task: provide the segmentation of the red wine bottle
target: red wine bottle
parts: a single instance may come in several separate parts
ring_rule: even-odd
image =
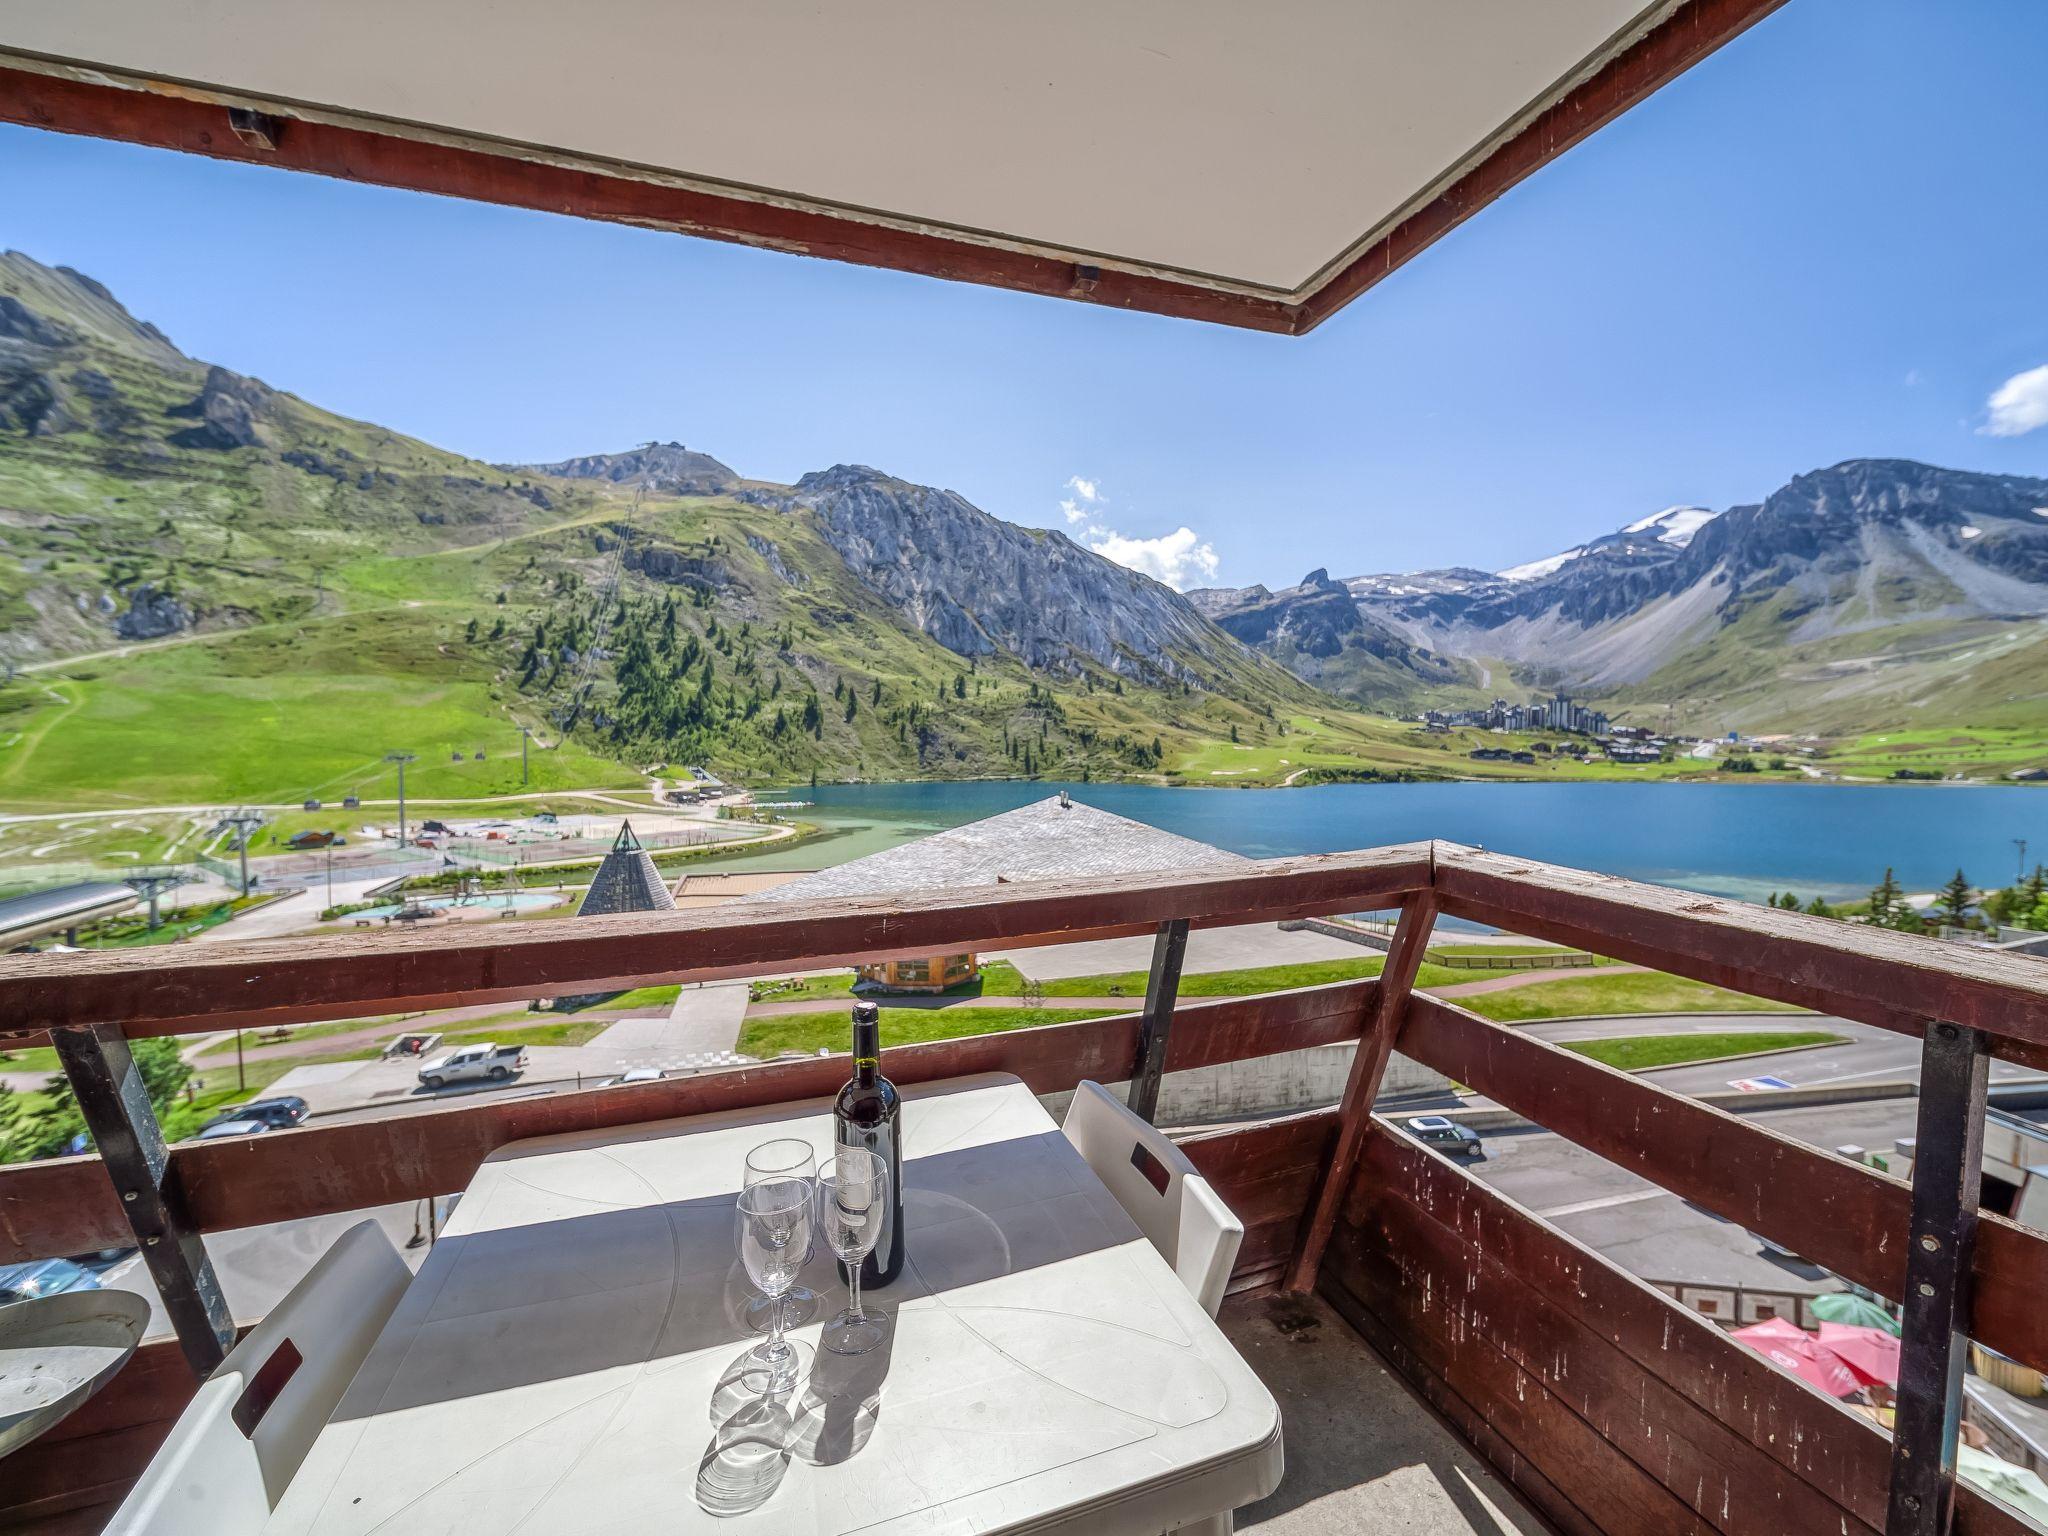
[[[886,1168],[888,1185],[882,1229],[874,1248],[862,1261],[861,1285],[886,1285],[900,1273],[905,1256],[902,1214],[900,1095],[894,1085],[880,1073],[879,1009],[873,1002],[861,1001],[852,1010],[854,1076],[838,1093],[834,1108],[836,1144],[873,1151]]]

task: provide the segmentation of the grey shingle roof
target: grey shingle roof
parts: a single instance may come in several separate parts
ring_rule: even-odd
[[[674,897],[654,863],[627,822],[622,822],[618,837],[600,865],[578,910],[578,916],[676,909]]]
[[[1210,870],[1248,862],[1236,854],[1058,796],[939,833],[742,898],[745,902],[785,902],[919,890],[962,889],[1020,881],[1187,870]]]

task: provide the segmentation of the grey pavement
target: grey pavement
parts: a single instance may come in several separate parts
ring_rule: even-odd
[[[590,1052],[611,1052],[623,1058],[630,1053],[650,1053],[659,1057],[734,1050],[749,1001],[749,984],[743,979],[684,985],[667,1017],[623,1019],[583,1047]],[[634,1064],[663,1065],[661,1061],[638,1062]]]
[[[1770,1255],[1741,1227],[1723,1220],[1549,1131],[1486,1134],[1486,1157],[1470,1166],[1477,1177],[1641,1278],[1769,1288],[1823,1288],[1826,1277],[1812,1267]],[[1758,1113],[1744,1119],[1828,1151],[1849,1143],[1879,1154],[1892,1152],[1895,1140],[1913,1135],[1916,1101],[1910,1098],[1860,1102]]]
[[[1376,949],[1304,930],[1283,932],[1274,923],[1191,931],[1183,963],[1184,973],[1209,972],[1335,959],[1370,959],[1382,954]],[[1006,959],[1029,979],[1048,980],[1146,970],[1150,963],[1154,939],[1142,936],[1034,948],[985,952],[984,959]]]

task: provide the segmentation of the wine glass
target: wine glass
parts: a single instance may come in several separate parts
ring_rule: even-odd
[[[816,1157],[812,1144],[803,1138],[783,1137],[760,1144],[749,1151],[745,1161],[744,1187],[780,1178],[797,1178],[809,1182],[816,1176]],[[743,1315],[746,1326],[756,1333],[767,1333],[774,1321],[772,1314],[780,1313],[783,1328],[799,1326],[814,1317],[818,1298],[814,1290],[795,1283],[779,1301],[757,1295],[747,1303]],[[805,1258],[811,1257],[807,1246]]]
[[[741,1258],[750,1279],[771,1303],[778,1303],[791,1288],[811,1251],[814,1222],[814,1195],[812,1182],[790,1176],[755,1182],[741,1192],[736,1209],[736,1236]],[[765,1374],[764,1396],[776,1396],[794,1386],[797,1372],[796,1349],[784,1338],[785,1318],[780,1305],[772,1307],[770,1334],[748,1354],[747,1365]]]
[[[861,1263],[877,1244],[888,1201],[888,1167],[878,1155],[864,1149],[840,1147],[816,1179],[818,1219],[828,1246],[839,1259],[848,1278],[849,1306],[822,1330],[820,1342],[823,1348],[838,1354],[862,1354],[872,1349],[883,1339],[887,1315],[863,1311],[860,1293]]]

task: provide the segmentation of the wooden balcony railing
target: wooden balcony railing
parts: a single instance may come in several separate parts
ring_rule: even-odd
[[[1019,886],[997,892],[838,902],[799,913],[740,908],[551,924],[135,953],[0,958],[0,1045],[54,1039],[68,1063],[120,1057],[120,1035],[173,1034],[855,963],[912,950],[1012,947],[1394,907],[1403,917],[1382,978],[1235,1001],[1172,1005],[1172,966],[1145,1013],[890,1049],[888,1071],[905,1084],[987,1070],[1013,1072],[1041,1093],[1186,1069],[1361,1039],[1340,1106],[1189,1139],[1186,1147],[1248,1224],[1237,1284],[1316,1286],[1548,1517],[1567,1532],[1871,1533],[2018,1532],[2025,1522],[1953,1480],[1954,1382],[1964,1331],[2025,1363],[2048,1368],[2048,1237],[1976,1209],[1976,1155],[1987,1056],[2048,1065],[2048,964],[1434,844],[1263,863],[1228,874]],[[1909,1034],[1925,1043],[1914,1184],[1908,1185],[1409,990],[1437,910]],[[1381,1068],[1394,1048],[1679,1195],[1905,1304],[1907,1337],[1896,1438],[1794,1379],[1369,1113]],[[784,1101],[836,1089],[845,1063],[807,1058],[685,1078],[311,1126],[251,1141],[184,1144],[153,1165],[100,1135],[107,1154],[0,1169],[0,1263],[121,1243],[140,1202],[187,1236],[458,1191],[490,1150],[517,1138]],[[151,1344],[85,1411],[8,1461],[0,1528],[95,1530],[194,1385],[175,1345]]]

